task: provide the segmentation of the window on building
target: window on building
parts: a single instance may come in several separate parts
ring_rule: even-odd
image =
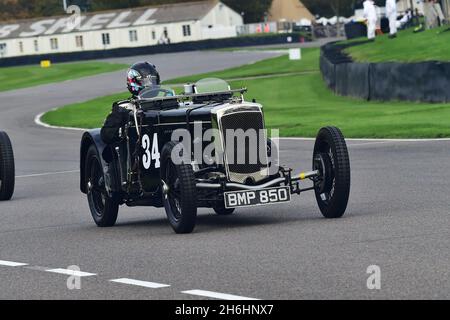
[[[52,50],[58,50],[58,39],[56,38],[51,38],[50,41],[50,46]]]
[[[110,45],[110,34],[108,33],[103,33],[102,36],[102,41],[103,45]]]
[[[82,35],[79,35],[75,37],[76,47],[79,48],[83,48],[84,46],[84,40]]]
[[[189,25],[184,25],[182,26],[183,30],[183,36],[186,37],[191,36],[191,26]]]
[[[151,32],[152,36],[152,40],[156,40],[156,34],[155,30],[152,30],[152,34]]]
[[[2,57],[6,55],[7,53],[7,44],[5,43],[0,43],[0,56]]]
[[[24,52],[24,46],[22,41],[20,41],[19,44],[19,52],[22,53]]]
[[[138,40],[137,30],[130,30],[129,32],[129,36],[130,42],[137,42]]]
[[[34,51],[37,52],[39,51],[39,47],[38,40],[34,40]]]

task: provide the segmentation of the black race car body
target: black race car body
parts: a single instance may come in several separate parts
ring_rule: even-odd
[[[137,98],[121,102],[122,106],[129,110],[129,119],[119,130],[119,142],[108,146],[102,140],[98,129],[85,132],[81,142],[80,170],[81,174],[81,191],[87,194],[93,218],[100,227],[114,225],[119,205],[165,207],[170,223],[177,233],[191,232],[195,225],[197,207],[213,208],[219,214],[231,214],[235,208],[289,202],[292,194],[299,194],[304,191],[315,190],[319,206],[326,217],[341,217],[347,205],[350,181],[349,161],[345,141],[337,128],[323,128],[319,134],[314,153],[312,170],[296,175],[288,168],[279,167],[277,147],[267,136],[262,105],[255,102],[247,102],[244,98],[245,89],[216,91],[198,93],[195,86],[186,94],[178,96],[163,90],[162,96],[147,98],[144,94]],[[312,181],[312,186],[302,188],[300,184],[302,180]],[[232,132],[241,134],[233,136]]]
[[[178,129],[187,129],[193,137],[195,130],[201,130],[202,136],[206,130],[213,129],[213,122],[217,127],[216,112],[221,108],[237,108],[250,110],[249,116],[253,117],[254,110],[261,113],[261,106],[253,103],[239,104],[225,104],[221,102],[210,103],[190,104],[186,106],[178,106],[174,109],[162,110],[158,108],[140,109],[139,118],[141,131],[139,138],[133,119],[133,112],[130,110],[130,122],[124,127],[122,132],[126,133],[127,137],[123,142],[113,146],[108,146],[102,141],[99,128],[84,133],[81,148],[81,190],[87,194],[85,175],[86,168],[83,161],[89,146],[95,145],[103,166],[107,166],[107,159],[119,160],[123,170],[127,165],[127,157],[128,151],[131,155],[139,152],[139,178],[142,183],[142,189],[146,205],[161,206],[161,166],[159,158],[156,158],[166,144],[171,141],[173,132]],[[126,179],[128,174],[125,170],[121,173],[115,171],[115,184],[109,188],[111,197],[113,192],[121,193],[126,192],[127,187],[131,187],[131,182]],[[123,202],[132,206],[135,201],[134,197],[128,197],[130,194],[124,193]],[[142,145],[142,141],[149,141],[148,146]],[[239,116],[244,118],[244,112],[240,111]],[[116,169],[120,169],[117,162],[114,162]],[[225,167],[218,169],[225,173]],[[155,157],[151,156],[152,150]],[[263,147],[266,148],[266,140]],[[262,122],[258,125],[262,127]],[[138,159],[129,159],[132,161]],[[140,150],[135,150],[140,147]]]

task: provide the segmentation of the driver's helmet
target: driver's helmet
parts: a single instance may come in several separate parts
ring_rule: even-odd
[[[140,62],[131,66],[127,73],[127,87],[131,94],[135,96],[139,95],[142,90],[150,88],[160,86],[160,76],[157,70],[156,71],[156,66],[147,62]]]

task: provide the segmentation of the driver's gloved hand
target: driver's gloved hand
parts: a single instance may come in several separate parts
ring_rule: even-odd
[[[111,113],[107,117],[101,130],[101,137],[103,141],[107,144],[111,144],[116,143],[120,141],[119,132],[120,128],[124,126],[128,122],[129,114],[129,110],[122,107],[117,103],[114,102]]]

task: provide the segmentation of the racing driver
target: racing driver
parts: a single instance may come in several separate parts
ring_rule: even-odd
[[[138,62],[131,66],[127,73],[127,87],[133,97],[137,97],[143,90],[159,87],[160,83],[160,75],[156,68],[156,66],[148,62]],[[126,99],[125,101],[115,102],[112,107],[112,112],[107,117],[101,130],[101,137],[104,142],[109,145],[116,143],[120,141],[119,132],[120,129],[128,120],[129,109],[126,108],[130,102]]]

